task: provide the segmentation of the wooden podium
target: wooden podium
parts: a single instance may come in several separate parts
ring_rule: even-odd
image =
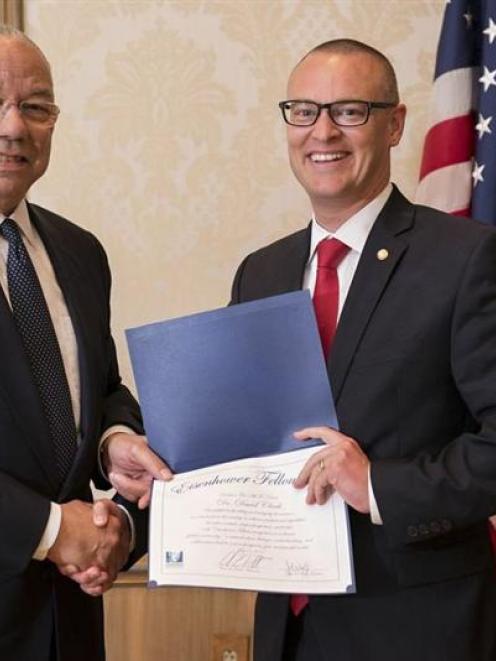
[[[255,593],[232,590],[197,588],[147,588],[146,562],[142,561],[128,571],[120,574],[114,586],[104,597],[106,635],[107,661],[249,661],[251,657],[251,646]]]

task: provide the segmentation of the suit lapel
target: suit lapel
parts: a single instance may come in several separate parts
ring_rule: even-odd
[[[288,292],[301,289],[303,281],[305,269],[309,255],[311,235],[311,227],[310,224],[307,228],[296,235],[293,243],[290,247],[287,262],[286,261],[283,270],[284,276],[284,288]]]
[[[393,192],[377,219],[367,240],[350,288],[340,319],[332,349],[329,357],[328,366],[334,399],[338,400],[354,355],[376,307],[389,281],[408,246],[407,231],[413,226],[414,208],[395,187]],[[385,259],[378,259],[379,251],[388,251]],[[385,252],[379,254],[385,256]]]
[[[310,247],[311,229],[310,224],[308,227],[295,233],[273,245],[274,253],[267,271],[258,273],[255,289],[243,293],[243,300],[247,300],[282,294],[301,289]]]
[[[334,400],[338,400],[354,355],[373,313],[408,245],[408,230],[412,227],[414,216],[414,206],[394,187],[391,195],[375,223],[369,235],[352,282],[340,319],[332,349],[328,361],[328,368]],[[273,295],[301,289],[310,247],[311,225],[305,229],[289,237],[290,243],[284,242],[284,248],[275,259],[273,265],[275,270],[270,276],[270,292],[257,291],[258,297],[262,295]],[[380,260],[377,255],[380,250],[387,250],[387,259]]]

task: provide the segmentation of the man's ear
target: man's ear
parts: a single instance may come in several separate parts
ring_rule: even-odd
[[[406,113],[406,106],[403,104],[398,104],[391,112],[389,125],[390,131],[390,146],[392,147],[398,145],[401,139],[403,132],[405,123]]]

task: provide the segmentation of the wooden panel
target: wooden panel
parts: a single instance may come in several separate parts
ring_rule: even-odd
[[[250,637],[240,634],[214,634],[213,637],[210,661],[249,661],[250,645]]]
[[[1,0],[0,9],[0,22],[22,29],[23,27],[23,4],[22,0]]]
[[[146,588],[146,574],[141,571],[131,571],[121,575],[114,588],[105,595],[107,661],[207,661],[211,658],[215,635],[224,634],[228,636],[233,634],[252,635],[255,594],[231,590],[192,588],[161,588],[150,590]]]

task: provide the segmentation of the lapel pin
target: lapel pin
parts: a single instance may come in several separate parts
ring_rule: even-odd
[[[379,261],[383,261],[387,259],[389,255],[389,251],[386,249],[385,248],[378,250],[378,251],[376,255]]]

